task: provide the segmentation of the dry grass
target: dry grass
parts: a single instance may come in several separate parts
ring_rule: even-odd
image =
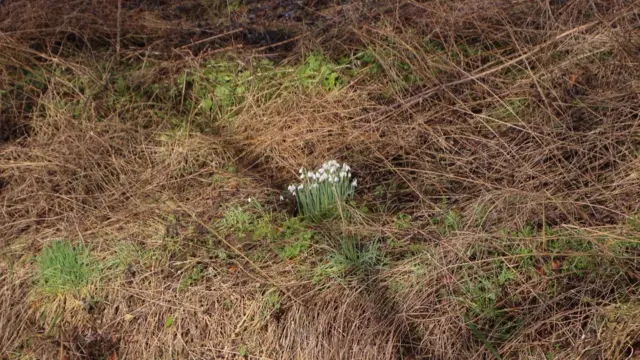
[[[0,1],[0,268],[0,358],[122,358],[461,359],[466,358],[631,359],[640,349],[639,155],[640,85],[640,7],[635,1],[471,1],[314,3],[305,9],[320,21],[293,25],[300,34],[286,56],[245,37],[221,37],[197,49],[190,43],[233,30],[233,15],[244,22],[259,4],[245,4],[229,11],[215,24],[201,16],[191,22],[183,9],[200,9],[191,3],[123,2],[120,63],[115,61],[117,5],[99,2]],[[278,200],[301,166],[314,167],[332,157],[351,164],[360,183],[355,202],[342,211],[343,217],[322,223],[297,222],[291,200]],[[57,238],[87,245],[99,275],[80,291],[47,293],[38,286],[38,255]],[[310,82],[301,63],[323,51],[322,65],[341,80],[341,86]],[[366,268],[354,261],[341,268],[335,261],[342,239],[357,237],[355,251],[374,259]],[[207,95],[227,104],[204,112]]]

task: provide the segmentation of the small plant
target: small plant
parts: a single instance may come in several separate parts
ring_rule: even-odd
[[[520,230],[513,232],[512,235],[513,237],[522,238],[530,238],[536,236],[536,230],[532,225],[528,224],[525,226]],[[552,233],[548,233],[548,235],[552,235]]]
[[[350,274],[362,275],[374,268],[382,261],[382,256],[379,252],[379,247],[376,242],[368,244],[361,244],[358,237],[353,238],[349,237],[342,240],[338,249],[333,253],[329,255],[325,264],[319,268],[313,282],[317,282],[324,278],[342,278]]]
[[[244,234],[252,230],[252,224],[254,220],[254,216],[250,213],[246,212],[243,208],[237,206],[231,208],[225,212],[224,217],[221,221],[220,225],[224,231],[234,231],[240,234]]]
[[[628,217],[627,219],[627,223],[629,230],[634,231],[640,231],[640,214],[632,214],[634,215]]]
[[[178,292],[182,292],[183,291],[202,278],[204,274],[203,275],[203,270],[202,265],[198,265],[184,277],[181,280],[177,290]]]
[[[395,216],[395,222],[394,227],[398,230],[403,230],[407,229],[411,227],[411,216],[405,213],[400,213]]]
[[[238,354],[243,357],[247,357],[248,355],[247,349],[246,345],[242,344],[239,344],[237,350]]]
[[[486,205],[482,204],[475,208],[474,214],[475,216],[476,221],[476,225],[479,227],[483,227],[489,214],[489,209]]]
[[[339,74],[335,71],[335,67],[321,54],[311,54],[306,58],[305,62],[298,70],[298,76],[301,83],[308,86],[321,85],[324,89],[329,91],[337,88],[342,83]]]
[[[282,300],[279,294],[277,289],[270,289],[264,296],[262,302],[260,312],[261,317],[264,319],[268,318],[273,313],[280,311],[281,307]]]
[[[266,239],[270,241],[277,239],[277,229],[273,225],[270,218],[268,217],[263,217],[257,220],[254,225],[253,233],[252,238],[253,240]]]
[[[280,239],[286,242],[294,241],[292,243],[288,243],[285,247],[280,250],[279,253],[282,258],[290,260],[297,257],[308,249],[314,236],[314,231],[308,228],[306,224],[298,218],[293,217],[286,220],[282,225],[282,230],[280,234]]]
[[[173,316],[170,315],[165,319],[164,326],[167,330],[168,329],[172,327],[174,323],[175,319]]]
[[[461,221],[460,216],[456,211],[450,210],[444,217],[440,218],[435,218],[431,219],[431,223],[436,227],[438,232],[442,235],[446,235],[455,232],[460,231],[460,223]]]
[[[310,244],[308,239],[302,238],[292,244],[288,245],[281,250],[280,255],[285,259],[291,260],[299,255],[300,253],[309,248],[309,244]]]
[[[298,210],[302,216],[314,218],[318,218],[331,213],[335,210],[339,203],[343,203],[353,197],[357,183],[357,179],[352,179],[351,168],[346,164],[340,165],[336,160],[331,160],[321,165],[323,166],[314,172],[302,168],[299,170],[301,182],[299,185],[291,184],[288,189],[296,199]]]
[[[97,274],[97,267],[93,265],[88,250],[81,245],[73,246],[69,241],[55,241],[43,248],[38,258],[38,288],[45,292],[58,295],[68,293],[73,293],[77,296],[84,289]]]
[[[459,231],[460,229],[460,215],[456,212],[452,210],[445,215],[444,220],[444,224],[447,231],[448,232]]]

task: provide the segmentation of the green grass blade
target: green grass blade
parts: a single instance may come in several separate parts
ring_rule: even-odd
[[[500,356],[496,350],[492,345],[487,339],[485,335],[480,331],[478,329],[472,322],[468,320],[466,316],[462,316],[466,324],[470,329],[475,336],[481,341],[487,350],[489,350],[497,360],[502,360],[501,356]]]

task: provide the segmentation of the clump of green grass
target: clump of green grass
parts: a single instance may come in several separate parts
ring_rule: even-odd
[[[38,289],[46,293],[58,295],[63,294],[71,294],[78,295],[98,276],[98,268],[85,247],[81,245],[74,246],[68,241],[55,241],[44,247],[38,257],[38,281],[37,285]]]
[[[338,248],[327,257],[327,261],[317,269],[313,282],[319,282],[326,278],[340,279],[350,275],[361,276],[372,270],[382,262],[383,258],[377,242],[362,244],[359,237],[348,237],[341,240]]]
[[[250,231],[253,229],[253,223],[255,219],[254,215],[248,212],[239,206],[235,206],[228,209],[225,213],[223,219],[220,220],[219,225],[221,229],[227,232],[234,232],[241,235]]]
[[[275,240],[278,236],[278,232],[275,226],[278,220],[274,214],[264,209],[257,199],[249,198],[249,207],[237,205],[229,207],[222,218],[218,221],[216,225],[224,234],[233,235],[240,237],[250,236],[253,240],[266,239],[270,241]]]
[[[336,160],[331,160],[321,165],[323,166],[314,172],[301,168],[299,171],[302,182],[297,185],[293,184],[289,186],[288,190],[296,197],[297,206],[299,211],[302,216],[318,219],[335,212],[340,204],[352,198],[354,194],[357,183],[356,178],[352,179],[351,168],[346,164],[340,165]]]

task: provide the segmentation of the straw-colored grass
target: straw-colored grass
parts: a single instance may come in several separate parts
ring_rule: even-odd
[[[0,0],[0,358],[168,359],[172,358],[333,359],[626,359],[640,352],[640,195],[640,55],[640,6],[637,1],[611,0],[527,1],[378,1],[324,2],[264,8],[259,2],[121,2],[98,2],[38,0]],[[311,222],[300,216],[286,186],[298,181],[298,168],[315,169],[331,158],[350,165],[359,185],[333,217]],[[288,32],[269,31],[277,18]]]

